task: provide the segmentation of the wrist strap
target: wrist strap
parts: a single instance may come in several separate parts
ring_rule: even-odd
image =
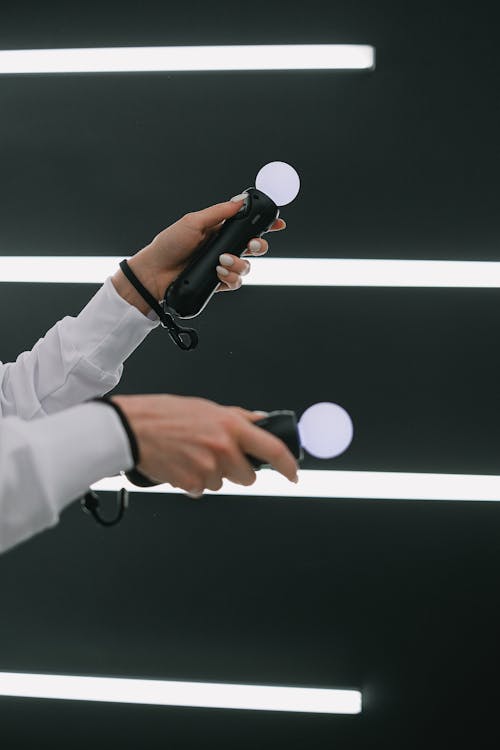
[[[180,327],[166,308],[165,301],[157,302],[151,293],[147,290],[136,276],[125,259],[118,264],[128,280],[140,295],[159,317],[162,327],[166,328],[171,338],[178,347],[184,350],[192,350],[197,346],[198,340],[197,332],[193,329]]]
[[[140,472],[136,467],[139,462],[139,450],[137,440],[128,420],[123,411],[117,403],[113,401],[107,396],[90,399],[95,402],[102,402],[112,407],[117,414],[126,432],[130,445],[134,466],[125,474],[128,480],[137,485],[144,487],[153,486],[157,483],[152,481]],[[117,510],[115,516],[109,519],[104,518],[99,512],[100,502],[98,494],[89,489],[80,500],[81,506],[84,511],[92,516],[96,522],[103,526],[110,527],[115,525],[122,519],[128,504],[128,491],[124,488],[119,490],[117,497]]]
[[[134,433],[129,422],[120,406],[107,396],[93,399],[93,401],[102,402],[106,403],[114,408],[120,419],[127,434],[130,444],[134,465],[131,469],[125,472],[125,475],[130,482],[138,486],[145,487],[155,486],[159,483],[152,480],[137,469],[137,465],[140,461],[138,444]]]
[[[110,396],[105,396],[96,398],[91,401],[100,402],[104,402],[113,408],[117,414],[124,428],[128,438],[133,459],[133,468],[135,468],[139,462],[139,450],[137,440],[128,420],[123,411],[117,403],[111,400]]]

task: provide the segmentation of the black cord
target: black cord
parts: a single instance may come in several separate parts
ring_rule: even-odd
[[[99,496],[95,492],[90,489],[87,492],[80,500],[81,506],[83,511],[90,514],[96,522],[103,526],[109,527],[115,525],[123,518],[125,511],[128,506],[129,498],[128,492],[125,488],[121,488],[117,495],[117,505],[118,509],[115,517],[111,519],[106,519],[102,517],[98,511],[100,504]],[[142,478],[146,482],[150,482],[135,468],[139,462],[139,450],[137,440],[128,420],[120,407],[107,396],[103,397],[92,399],[92,401],[102,402],[113,408],[120,419],[128,438],[133,459],[133,467],[130,472]]]
[[[171,313],[167,311],[165,301],[157,302],[151,293],[147,290],[136,276],[128,264],[126,258],[118,264],[126,277],[140,295],[159,317],[162,327],[166,328],[171,338],[176,344],[180,348],[186,351],[194,349],[198,343],[198,335],[195,329],[182,327],[177,324]]]
[[[121,488],[117,496],[118,508],[116,516],[111,519],[104,519],[98,512],[98,510],[100,503],[98,495],[90,489],[81,499],[81,506],[84,512],[89,513],[94,519],[98,523],[103,526],[108,527],[114,526],[123,518],[125,511],[128,506],[128,492],[125,488]]]
[[[147,487],[154,486],[158,483],[149,479],[136,468],[140,460],[138,442],[127,418],[119,405],[108,396],[90,399],[95,402],[102,402],[108,405],[114,409],[120,419],[129,440],[133,461],[133,466],[130,470],[123,472],[128,480],[133,484],[140,487]],[[96,522],[103,526],[110,527],[118,523],[123,517],[129,503],[129,494],[127,488],[121,488],[117,495],[117,506],[118,508],[116,517],[108,520],[102,517],[98,511],[100,503],[99,497],[95,492],[90,489],[87,492],[80,500],[82,510],[92,516]]]

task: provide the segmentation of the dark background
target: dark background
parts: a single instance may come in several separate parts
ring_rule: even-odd
[[[474,503],[211,497],[195,504],[180,496],[135,495],[126,520],[113,531],[100,530],[73,505],[63,515],[61,524],[0,559],[0,670],[10,670],[356,688],[364,692],[363,714],[350,717],[0,699],[0,719],[5,747],[65,747],[83,742],[98,747],[357,748],[448,747],[465,738],[475,749],[497,744],[500,512],[497,503]],[[261,165],[276,158],[292,162],[303,177],[301,197],[283,213],[289,229],[271,239],[272,256],[498,260],[500,232],[496,190],[500,165],[496,4],[364,2],[235,4],[218,0],[210,4],[1,5],[0,48],[183,44],[364,43],[377,47],[377,69],[370,73],[202,73],[0,77],[0,252],[6,255],[125,255],[135,251],[181,214],[227,198],[249,186]],[[306,468],[495,474],[500,460],[496,290],[252,288],[216,297],[200,320],[201,348],[187,356],[156,330],[130,359],[118,391],[193,394],[253,408],[302,410],[315,401],[334,400],[349,410],[356,428],[351,450],[333,462],[305,461]],[[2,359],[7,362],[29,347],[63,314],[77,314],[96,286],[3,284],[0,288]]]

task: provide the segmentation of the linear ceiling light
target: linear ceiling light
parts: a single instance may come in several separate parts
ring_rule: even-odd
[[[308,498],[343,498],[421,500],[490,501],[500,501],[500,476],[492,475],[475,475],[345,471],[313,470],[299,470],[299,484],[292,484],[275,471],[264,469],[258,472],[256,482],[248,488],[225,480],[221,489],[216,493],[207,490],[206,494],[254,496],[261,497]],[[114,491],[126,486],[130,491],[160,493],[179,493],[183,491],[165,484],[148,488],[138,488],[120,476],[103,479],[93,485],[94,490]]]
[[[266,258],[251,260],[252,273],[245,281],[245,285],[286,286],[413,287],[500,288],[500,262],[458,261],[380,260],[292,258]],[[81,283],[99,284],[115,272],[123,256],[0,256],[0,282]]]
[[[0,696],[6,696],[106,702],[199,707],[336,714],[356,714],[361,712],[361,692],[353,690],[320,689],[231,684],[132,679],[0,672]]]
[[[265,257],[252,262],[252,273],[244,284],[298,286],[340,286],[397,287],[500,287],[500,262],[462,261],[400,260],[389,260],[290,258],[281,258]]]
[[[352,260],[321,258],[259,258],[251,261],[252,273],[245,281],[245,285],[256,286],[369,286],[392,287],[486,287],[498,289],[500,285],[500,263],[495,261],[415,260]],[[21,256],[0,256],[0,281],[78,284],[101,284],[105,278],[115,272],[123,256]]]
[[[321,45],[258,45],[202,46],[135,47],[11,50],[0,51],[0,74],[137,72],[142,71],[214,71],[277,70],[359,69],[372,70],[375,66],[375,49],[368,45]]]

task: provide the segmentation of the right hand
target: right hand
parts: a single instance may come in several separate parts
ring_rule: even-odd
[[[297,462],[282,440],[252,423],[262,418],[262,413],[248,411],[238,407],[223,406],[201,398],[166,395],[134,395],[130,396],[113,396],[112,400],[121,408],[128,420],[138,442],[139,458],[138,470],[152,480],[161,483],[166,482],[183,490],[193,496],[200,496],[206,488],[217,492],[222,486],[222,480],[226,478],[232,482],[246,486],[253,484],[256,478],[256,473],[244,454],[250,455],[273,467],[291,481],[297,482]]]

